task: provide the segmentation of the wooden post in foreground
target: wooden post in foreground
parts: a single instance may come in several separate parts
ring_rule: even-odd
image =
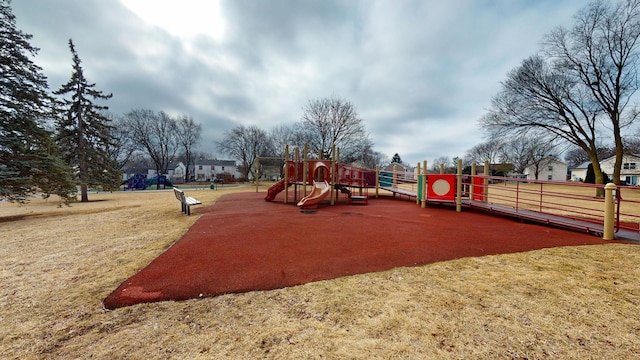
[[[289,147],[287,144],[285,147],[285,168],[284,177],[285,175],[284,184],[284,204],[288,204],[288,193],[289,169],[288,165],[289,155]]]
[[[423,177],[422,182],[420,186],[422,186],[422,193],[423,195],[421,205],[422,208],[426,208],[427,194],[427,162],[425,159],[423,162]]]
[[[615,202],[613,193],[618,187],[613,183],[609,183],[604,186],[605,194],[604,224],[603,239],[606,240],[614,240],[614,221],[615,209],[614,204]]]

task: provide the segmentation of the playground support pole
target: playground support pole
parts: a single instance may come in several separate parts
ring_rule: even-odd
[[[308,143],[305,143],[303,150],[303,197],[307,196],[307,183],[309,179],[308,178]]]
[[[285,144],[285,170],[284,177],[285,175],[284,184],[284,204],[288,204],[288,191],[289,171],[288,161],[289,157],[289,146]]]
[[[397,188],[398,186],[397,166],[398,165],[395,165],[393,166],[392,183],[392,187]],[[394,196],[395,198],[395,194],[394,192]]]
[[[422,201],[421,206],[422,208],[426,208],[427,188],[427,162],[425,159],[423,162],[423,167],[422,172],[423,170],[423,175],[422,182],[420,186],[422,186]]]
[[[472,200],[473,200],[474,188],[474,178],[476,174],[476,164],[474,161],[471,166],[471,182],[469,188],[469,199]]]
[[[334,205],[335,203],[335,197],[334,195],[336,194],[335,187],[335,176],[336,152],[336,148],[334,143],[332,146],[332,158],[330,164],[330,173],[329,175],[331,184],[330,187],[330,196],[331,198],[330,205]]]
[[[462,206],[462,160],[458,158],[457,165],[456,187],[456,212],[461,212]]]
[[[417,179],[415,180],[421,179],[420,178],[421,171],[420,164],[421,166],[420,162],[418,162],[416,168],[416,172],[414,173],[414,177]],[[416,196],[416,205],[419,205],[420,201],[420,200],[419,196]],[[421,186],[421,184],[418,184],[418,181],[416,181],[417,185],[417,186]],[[419,191],[416,191],[416,193],[419,193]]]
[[[376,170],[375,185],[375,194],[376,200],[379,196],[379,184],[380,170],[379,166],[376,166]]]
[[[605,194],[604,224],[603,229],[603,240],[614,240],[614,216],[615,212],[614,207],[614,202],[615,204],[613,193],[618,187],[613,183],[609,183],[604,186]]]
[[[444,174],[445,172],[445,168],[443,163],[441,163],[439,168],[440,174]]]
[[[489,161],[485,160],[484,165],[484,182],[483,180],[484,187],[483,191],[484,195],[484,199],[483,200],[485,203],[488,202],[488,190],[489,178],[488,180],[489,172]]]
[[[298,203],[298,188],[297,184],[299,177],[299,168],[298,164],[300,163],[300,151],[299,147],[295,147],[295,156],[294,179],[294,183],[296,184],[294,187],[294,202]]]
[[[256,192],[257,193],[258,193],[259,183],[259,157],[257,157],[255,163],[256,169],[255,174]]]

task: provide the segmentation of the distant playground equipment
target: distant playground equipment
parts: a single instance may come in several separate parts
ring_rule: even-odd
[[[593,197],[592,193],[585,195],[574,194],[578,187],[602,188],[604,186],[568,182],[560,182],[493,176],[489,175],[489,164],[485,161],[482,176],[476,172],[476,164],[471,165],[470,174],[462,174],[462,160],[458,160],[456,174],[445,174],[442,165],[439,173],[427,173],[427,162],[417,163],[416,171],[409,173],[399,171],[394,167],[393,171],[364,169],[339,163],[339,149],[332,151],[335,159],[329,160],[308,159],[306,144],[301,157],[297,148],[292,160],[287,145],[285,153],[284,177],[268,189],[265,200],[272,201],[284,190],[284,204],[289,203],[289,187],[294,186],[293,197],[294,203],[303,208],[316,207],[323,201],[332,205],[338,203],[340,194],[346,195],[349,204],[368,204],[369,189],[375,189],[375,198],[386,196],[415,198],[415,202],[423,208],[430,204],[452,205],[459,213],[463,207],[485,211],[494,214],[582,231],[601,236],[606,240],[621,239],[640,242],[640,215],[632,208],[640,203],[640,191],[637,187],[608,184],[604,187],[605,199]],[[580,204],[587,202],[593,203],[589,208]],[[300,200],[298,188],[302,188]],[[621,196],[623,191],[630,196]],[[256,193],[259,184],[256,180]],[[488,189],[492,190],[490,199]],[[311,185],[311,191],[306,190]]]
[[[160,188],[165,189],[168,187],[173,187],[172,183],[166,176],[162,175],[156,176],[149,178],[143,174],[135,174],[127,180],[123,181],[122,185],[124,185],[124,190],[144,190],[148,188]]]

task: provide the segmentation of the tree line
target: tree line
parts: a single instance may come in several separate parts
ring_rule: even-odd
[[[0,39],[1,64],[0,99],[0,198],[22,202],[35,193],[59,195],[65,202],[75,199],[79,187],[82,202],[88,201],[88,189],[94,187],[110,190],[120,187],[123,168],[140,158],[149,159],[158,174],[167,174],[170,163],[178,157],[187,165],[186,177],[188,182],[189,167],[200,154],[195,150],[201,140],[202,127],[188,114],[173,116],[165,112],[148,109],[134,109],[121,116],[110,114],[104,103],[114,95],[96,89],[96,85],[86,78],[82,63],[72,39],[68,43],[72,61],[71,79],[57,90],[49,91],[47,80],[40,67],[32,61],[39,49],[29,44],[32,36],[18,29],[8,0],[0,0]],[[311,153],[323,158],[331,158],[333,146],[340,147],[342,162],[360,161],[366,166],[374,166],[384,160],[384,155],[374,151],[371,139],[353,104],[336,96],[310,101],[304,109],[301,122],[293,125],[278,125],[268,132],[256,126],[238,126],[224,133],[223,139],[216,143],[219,150],[239,161],[245,178],[254,171],[253,165],[257,157],[283,158],[284,144],[301,147],[309,143]]]
[[[231,156],[240,162],[240,168],[245,178],[256,176],[254,165],[258,157],[269,158],[266,162],[261,160],[261,164],[281,165],[284,160],[285,145],[289,145],[293,153],[293,148],[303,149],[306,143],[312,158],[332,159],[334,147],[340,150],[340,161],[344,163],[358,163],[365,167],[374,168],[388,160],[385,155],[373,149],[373,143],[365,128],[364,121],[359,116],[353,104],[347,100],[334,96],[310,100],[303,109],[300,121],[291,125],[281,124],[276,126],[269,130],[262,129],[256,125],[246,126],[240,125],[224,133],[223,139],[216,144],[220,151]]]
[[[88,188],[95,187],[111,190],[118,188],[121,182],[121,169],[130,159],[133,154],[144,152],[153,160],[158,173],[166,173],[168,164],[179,149],[186,155],[187,165],[200,138],[201,127],[188,115],[173,117],[165,113],[146,110],[133,110],[124,116],[117,118],[107,112],[108,107],[102,104],[113,96],[96,89],[96,84],[89,82],[85,75],[81,60],[71,38],[68,43],[72,59],[71,78],[57,90],[49,91],[47,80],[40,67],[32,61],[39,49],[30,44],[32,35],[24,33],[16,27],[16,19],[10,8],[10,2],[3,0],[0,4],[0,70],[2,74],[0,78],[0,198],[12,201],[24,202],[36,192],[46,197],[56,193],[66,202],[76,198],[79,189],[82,202],[88,201]]]

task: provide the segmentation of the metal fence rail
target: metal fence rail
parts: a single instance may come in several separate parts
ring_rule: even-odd
[[[604,185],[586,184],[574,182],[564,182],[537,180],[518,179],[503,177],[477,175],[472,177],[486,179],[486,185],[473,185],[483,188],[485,194],[487,194],[484,203],[510,208],[516,213],[524,211],[563,217],[569,219],[591,222],[602,225],[604,220]],[[619,186],[616,192],[615,230],[625,229],[638,231],[640,222],[640,187],[634,186]]]

